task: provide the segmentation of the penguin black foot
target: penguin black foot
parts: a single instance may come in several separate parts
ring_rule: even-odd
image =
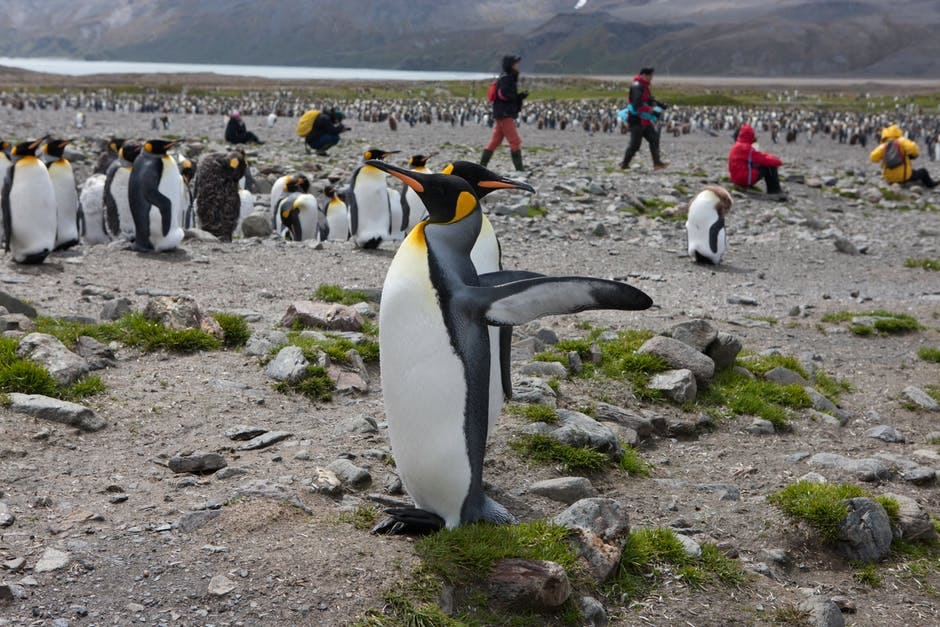
[[[65,250],[79,244],[79,239],[74,239],[63,243],[55,247],[54,251],[60,251]]]
[[[384,510],[388,516],[375,525],[370,533],[378,535],[424,535],[438,531],[445,526],[443,519],[435,514],[418,508],[389,508]]]
[[[125,249],[137,252],[150,253],[154,253],[155,249],[151,246],[146,246],[134,241]]]
[[[716,266],[717,264],[711,259],[702,255],[698,251],[694,251],[694,261],[699,264],[711,266]]]
[[[42,264],[50,252],[47,249],[42,252],[36,253],[24,256],[22,260],[16,260],[18,264],[25,265],[37,265]]]

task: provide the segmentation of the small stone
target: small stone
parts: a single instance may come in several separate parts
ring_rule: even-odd
[[[52,548],[47,548],[43,553],[37,563],[33,568],[34,572],[39,573],[48,572],[60,569],[68,565],[71,559],[68,553]]]
[[[223,575],[215,575],[210,580],[208,588],[208,593],[213,596],[224,596],[237,588],[237,584]]]
[[[211,473],[225,467],[227,463],[221,455],[214,453],[195,453],[191,455],[181,456],[175,456],[170,459],[167,466],[175,473]]]

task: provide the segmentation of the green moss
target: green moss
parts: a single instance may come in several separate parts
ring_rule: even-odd
[[[314,400],[323,401],[332,401],[332,395],[335,385],[323,367],[308,364],[304,376],[296,381],[280,381],[275,386],[276,390],[283,393],[292,392],[298,393]]]
[[[807,523],[818,532],[826,543],[833,543],[838,540],[840,523],[848,515],[848,507],[844,500],[860,497],[873,498],[882,504],[893,525],[897,523],[900,505],[892,498],[881,496],[873,496],[859,486],[845,483],[837,484],[821,484],[805,481],[798,481],[768,496],[767,500],[790,518]]]
[[[631,446],[621,443],[624,451],[618,464],[619,468],[632,475],[641,476],[647,476],[651,475],[653,466],[647,461],[641,458],[637,449]]]
[[[909,258],[904,261],[905,267],[914,268],[921,268],[925,270],[936,271],[940,271],[940,259],[918,258]]]
[[[688,555],[673,531],[665,528],[638,529],[629,535],[625,544],[618,572],[607,586],[608,594],[631,600],[639,600],[662,583],[668,573],[674,574],[692,588],[700,589],[710,585],[738,586],[745,582],[745,576],[735,562],[726,557],[712,544],[702,544],[702,555],[698,559]]]
[[[348,352],[353,349],[357,351],[365,362],[377,362],[379,357],[379,347],[378,342],[364,335],[359,342],[354,342],[346,337],[342,337],[328,333],[320,334],[326,338],[322,340],[312,336],[305,336],[298,332],[292,332],[288,334],[290,343],[301,348],[308,361],[316,362],[318,350],[325,352],[333,362],[344,364],[349,363]]]
[[[59,387],[56,381],[44,367],[30,361],[18,359],[0,368],[0,392],[7,393],[17,392],[27,394],[37,394],[52,397],[59,397]]]
[[[852,385],[846,381],[833,378],[823,371],[816,371],[814,379],[814,388],[836,404],[843,393],[849,393],[853,391]]]
[[[523,434],[510,441],[510,447],[528,461],[538,464],[560,464],[566,472],[591,474],[601,472],[612,464],[608,456],[592,448],[583,448],[566,445],[547,435],[541,434]]]
[[[378,521],[381,514],[380,510],[372,504],[360,504],[356,509],[351,512],[343,512],[337,515],[337,521],[350,524],[356,529],[362,531],[367,531],[372,529]]]
[[[698,403],[708,406],[726,406],[732,415],[751,415],[760,417],[773,423],[777,430],[789,430],[792,410],[812,407],[811,399],[801,385],[782,386],[769,381],[753,379],[730,368],[716,374],[710,385],[699,397]]]
[[[558,422],[559,418],[557,411],[553,408],[547,406],[535,404],[514,404],[507,407],[508,413],[525,417],[530,422],[543,422],[549,424],[554,424]]]
[[[106,387],[104,383],[98,375],[87,375],[62,390],[61,398],[75,402],[88,397],[93,396],[105,391]]]
[[[932,347],[921,347],[917,353],[919,358],[925,361],[936,363],[940,363],[940,348]]]
[[[786,368],[798,374],[805,379],[810,378],[806,371],[795,357],[779,354],[763,355],[745,354],[738,357],[739,364],[756,375],[763,376],[768,372],[776,368],[781,367]]]
[[[526,214],[526,217],[531,218],[540,218],[545,216],[548,212],[547,208],[534,204],[533,204],[528,206]]]
[[[919,330],[923,328],[915,318],[909,315],[879,310],[862,313],[844,312],[836,312],[824,315],[820,321],[833,323],[850,322],[849,330],[856,335],[865,336],[878,332],[886,335],[891,334],[900,334]],[[854,321],[858,318],[873,318],[871,325],[860,321]]]
[[[86,324],[51,318],[40,318],[36,320],[36,331],[56,336],[65,346],[74,347],[79,336],[89,336],[101,342],[119,341],[127,345],[136,347],[146,352],[165,350],[170,352],[189,353],[207,350],[217,350],[222,347],[222,342],[213,336],[196,329],[170,330],[158,322],[146,319],[141,312],[132,312],[111,323],[93,324]]]
[[[228,348],[236,348],[244,346],[251,337],[251,331],[244,317],[236,314],[220,312],[211,315],[219,324],[223,330],[223,345]]]
[[[352,290],[348,290],[334,284],[321,284],[315,292],[314,297],[316,300],[347,305],[351,305],[369,300],[368,295],[362,291]]]

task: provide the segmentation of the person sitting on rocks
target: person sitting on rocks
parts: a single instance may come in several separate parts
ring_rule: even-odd
[[[728,170],[732,183],[740,187],[748,189],[754,186],[759,180],[764,179],[767,189],[766,198],[776,200],[786,200],[787,196],[783,192],[780,185],[778,169],[783,163],[779,158],[769,153],[764,153],[757,149],[754,129],[748,124],[742,124],[736,135],[736,140],[728,155]]]
[[[932,179],[926,168],[913,169],[911,161],[919,156],[919,149],[917,143],[905,137],[900,127],[895,124],[882,129],[881,142],[870,154],[870,160],[874,163],[882,162],[882,176],[886,182],[904,184],[910,182],[918,182],[929,188],[935,187],[938,183]],[[891,145],[896,140],[897,144]]]
[[[232,111],[229,117],[225,130],[225,138],[226,142],[234,144],[249,143],[264,143],[252,132],[247,130],[245,122],[242,119],[239,111]]]

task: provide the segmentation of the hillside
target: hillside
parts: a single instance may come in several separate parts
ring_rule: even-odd
[[[480,71],[496,70],[501,53],[518,50],[524,57],[523,72],[571,74],[624,74],[648,62],[673,74],[746,76],[813,76],[940,77],[940,45],[934,35],[940,22],[940,5],[922,0],[904,0],[887,5],[869,0],[827,2],[783,0],[760,2],[749,0],[737,3],[591,0],[576,11],[574,0],[523,0],[507,4],[488,0],[471,3],[392,0],[379,4],[363,0],[324,0],[311,5],[301,0],[207,1],[196,3],[168,0],[156,3],[137,0],[49,0],[41,21],[30,0],[7,0],[4,14],[10,25],[0,42],[0,55],[150,61],[386,68],[393,69]]]

